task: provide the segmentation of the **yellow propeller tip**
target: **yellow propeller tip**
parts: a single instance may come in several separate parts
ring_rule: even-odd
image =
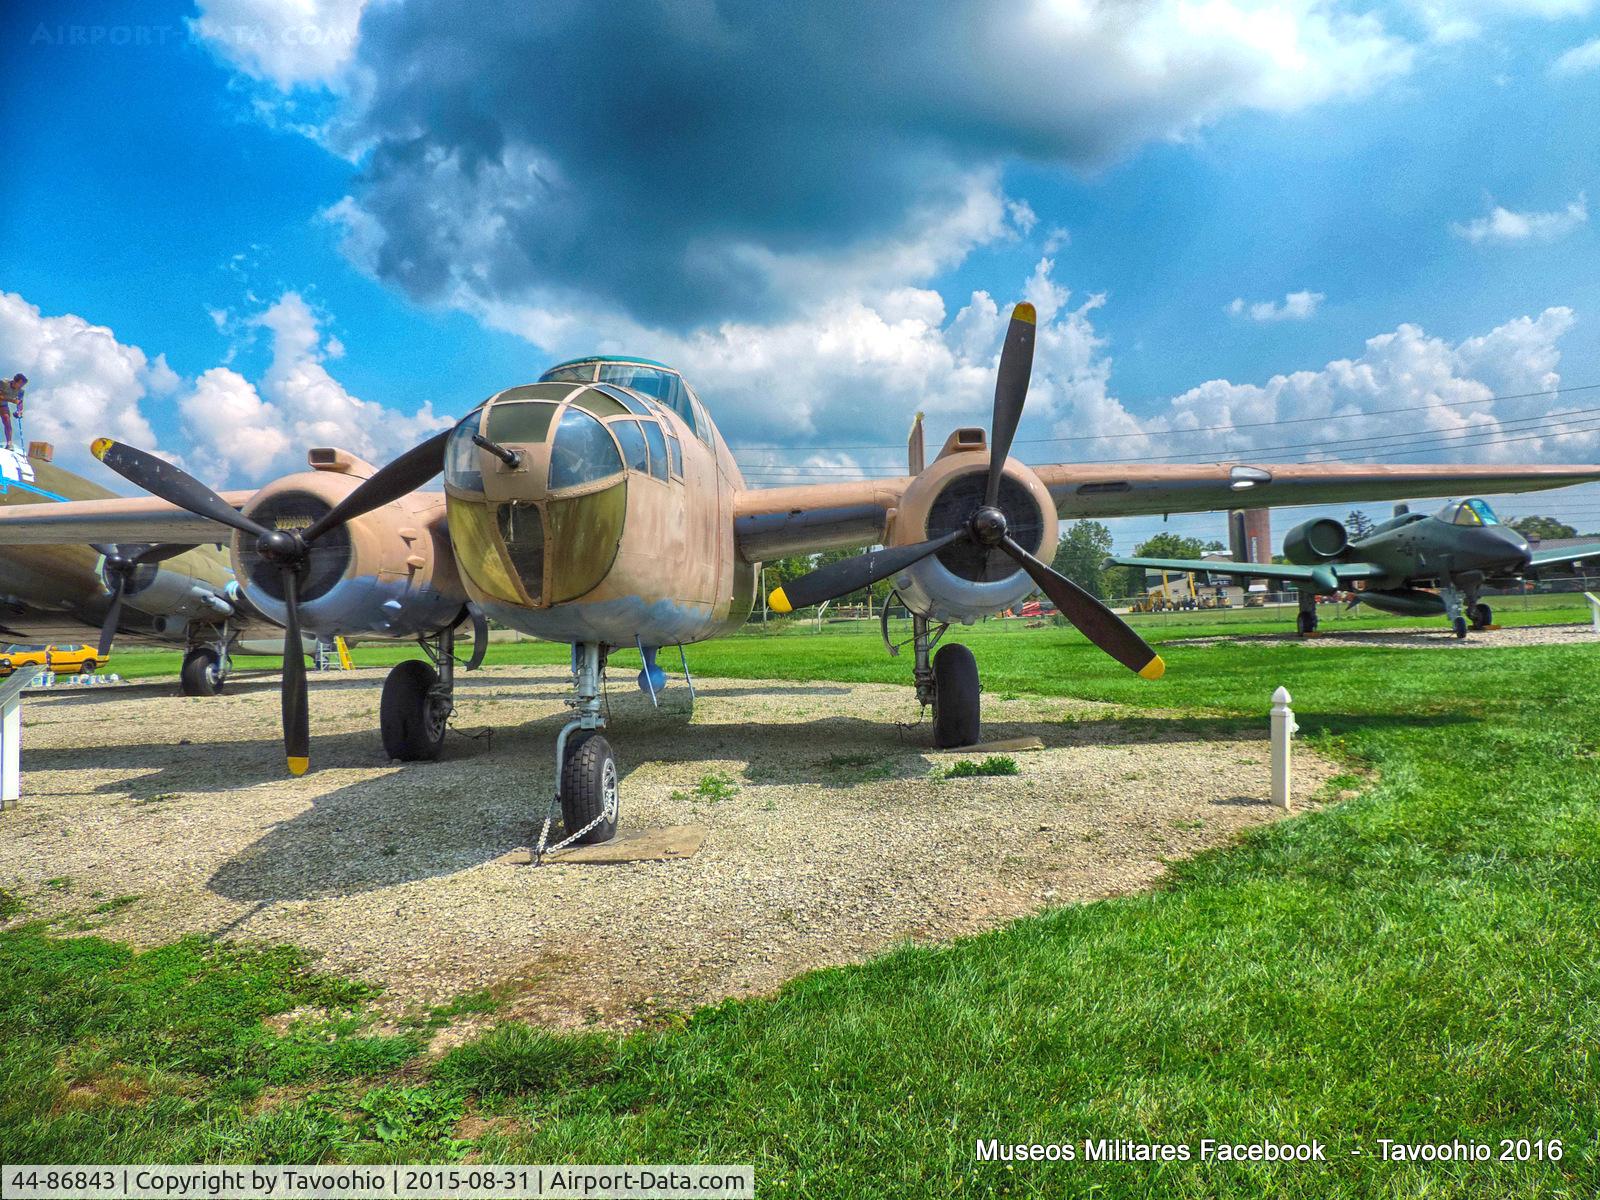
[[[105,455],[114,444],[113,439],[103,437],[92,441],[90,449],[94,457],[98,459],[103,459]]]
[[[1142,668],[1137,672],[1141,677],[1153,681],[1162,678],[1166,669],[1166,664],[1160,656],[1155,656]]]
[[[786,614],[792,612],[792,606],[782,587],[773,590],[769,595],[768,599],[769,607],[777,612]]]
[[[306,757],[302,757],[288,756],[287,761],[288,769],[291,775],[298,776],[303,775],[308,769],[310,760]]]
[[[1021,302],[1014,307],[1012,318],[1029,324],[1036,324],[1037,320],[1035,307],[1031,303]]]

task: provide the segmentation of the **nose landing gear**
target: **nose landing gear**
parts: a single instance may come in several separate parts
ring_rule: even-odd
[[[567,703],[574,715],[558,735],[556,747],[557,793],[547,811],[533,854],[535,864],[546,854],[573,844],[593,844],[608,841],[615,836],[620,808],[619,769],[614,751],[601,732],[606,721],[601,702],[601,686],[608,648],[598,643],[582,643],[573,645],[572,675],[575,694]],[[561,817],[566,837],[553,846],[549,844],[550,829],[558,812]]]

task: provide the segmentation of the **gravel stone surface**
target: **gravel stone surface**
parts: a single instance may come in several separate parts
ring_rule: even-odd
[[[1479,649],[1511,646],[1583,644],[1600,646],[1600,640],[1591,623],[1512,627],[1470,632],[1466,639],[1458,639],[1442,621],[1437,629],[1393,630],[1372,629],[1328,631],[1312,638],[1303,638],[1292,631],[1251,636],[1201,637],[1170,641],[1169,645],[1194,646],[1225,644],[1296,645],[1319,648],[1354,644],[1432,649]]]
[[[451,737],[443,762],[388,763],[377,735],[379,669],[312,677],[312,772],[296,780],[283,773],[275,680],[239,680],[221,698],[185,699],[167,682],[32,696],[25,702],[24,800],[0,818],[0,885],[26,901],[30,917],[84,912],[124,895],[141,898],[91,920],[103,935],[151,946],[187,933],[298,944],[320,955],[322,965],[380,982],[396,1012],[493,987],[506,1013],[557,1026],[627,1026],[722,998],[768,992],[805,969],[859,961],[903,941],[945,941],[1048,907],[1123,893],[1158,881],[1166,864],[1284,815],[1268,804],[1267,684],[1259,729],[1211,741],[1172,718],[1081,701],[984,696],[986,738],[1040,737],[1046,749],[1015,754],[1017,776],[943,780],[942,771],[964,755],[932,752],[930,722],[899,730],[919,714],[909,686],[705,680],[691,721],[680,684],[665,712],[654,712],[624,671],[610,683],[611,736],[623,769],[623,828],[702,824],[709,830],[699,855],[677,862],[522,865],[553,787],[553,747],[568,695],[564,671],[505,667],[462,676],[456,726],[465,733],[491,727],[491,738]],[[1302,808],[1335,772],[1333,764],[1297,747],[1294,784]]]

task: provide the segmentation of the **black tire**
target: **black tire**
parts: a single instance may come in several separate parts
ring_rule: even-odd
[[[598,818],[598,823],[579,838],[575,844],[595,844],[609,841],[615,836],[620,812],[619,773],[614,752],[606,738],[597,731],[577,731],[570,735],[566,747],[560,789],[560,798],[566,837],[583,829]],[[604,817],[609,795],[612,806],[611,817]]]
[[[222,668],[218,654],[210,648],[198,648],[188,652],[183,661],[180,673],[181,690],[185,696],[198,697],[214,696],[223,690],[225,682],[225,672]]]
[[[1468,630],[1468,623],[1465,617],[1458,616],[1452,620],[1452,627],[1454,634],[1457,639],[1466,639]]]
[[[380,704],[380,728],[385,751],[390,758],[405,761],[431,761],[440,758],[445,739],[449,712],[431,694],[439,679],[437,672],[429,663],[413,658],[396,665],[386,677]]]
[[[1492,624],[1493,615],[1491,607],[1485,603],[1478,603],[1469,610],[1468,615],[1474,629],[1482,629]]]
[[[1301,611],[1297,616],[1297,630],[1300,636],[1307,636],[1315,632],[1318,626],[1318,615],[1314,612]]]
[[[936,747],[945,748],[972,745],[980,739],[980,688],[977,664],[971,650],[963,644],[952,643],[939,648],[933,659],[934,683],[934,738]]]
[[[93,658],[84,660],[81,664],[77,673],[81,676],[89,676],[95,674],[98,667],[97,663]]]

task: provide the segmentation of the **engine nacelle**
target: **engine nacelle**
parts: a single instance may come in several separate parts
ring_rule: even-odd
[[[892,580],[910,610],[936,621],[968,624],[1016,605],[1038,587],[1003,551],[961,540],[917,564]],[[980,435],[975,446],[967,447],[953,437],[944,454],[913,481],[903,496],[890,528],[890,545],[903,545],[935,538],[961,527],[981,503],[987,479],[988,453]],[[1058,520],[1051,496],[1035,473],[1023,463],[1007,459],[998,504],[1007,517],[1011,539],[1048,563],[1053,557],[1058,535]]]
[[[458,615],[466,599],[448,537],[443,493],[413,493],[353,520],[316,539],[299,584],[299,610],[303,629],[321,636],[366,634],[402,638],[441,629]],[[269,529],[306,529],[376,471],[374,467],[346,451],[318,447],[309,452],[310,471],[280,478],[259,490],[241,511]],[[257,554],[253,537],[235,534],[232,550],[239,586],[249,604],[277,623],[286,619],[280,570]]]
[[[1333,519],[1324,517],[1305,522],[1290,530],[1284,540],[1284,555],[1293,564],[1309,566],[1332,560],[1342,553],[1348,544],[1348,534],[1344,525]]]
[[[218,622],[232,615],[236,607],[229,595],[234,574],[215,556],[191,552],[157,563],[146,563],[134,569],[124,591],[125,602],[129,607],[157,618],[158,631],[181,630],[189,620]],[[104,579],[108,589],[114,586],[114,580]]]

